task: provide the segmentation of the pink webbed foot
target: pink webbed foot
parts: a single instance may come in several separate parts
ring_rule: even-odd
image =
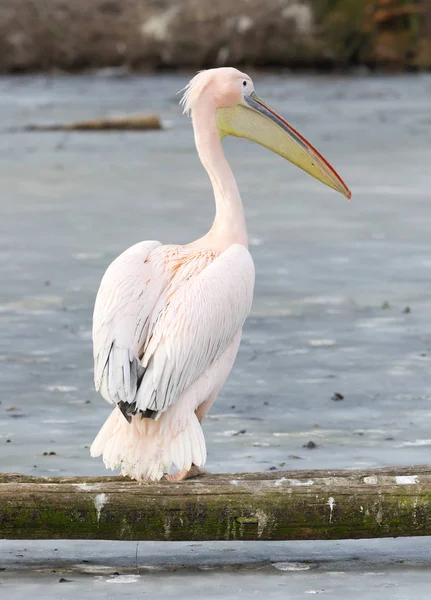
[[[204,469],[195,465],[191,465],[193,466],[188,470],[184,470],[177,473],[164,475],[164,480],[171,482],[178,482],[182,481],[196,477],[202,476],[209,473]]]

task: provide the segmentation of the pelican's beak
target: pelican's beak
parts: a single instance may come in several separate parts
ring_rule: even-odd
[[[351,192],[339,175],[315,148],[299,133],[256,95],[253,91],[250,95],[244,97],[244,104],[239,104],[232,108],[222,108],[217,110],[217,123],[221,136],[230,135],[245,138],[258,143],[286,159],[328,186],[343,194],[350,200]]]

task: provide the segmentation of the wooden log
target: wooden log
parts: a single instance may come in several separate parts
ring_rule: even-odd
[[[39,124],[32,124],[24,126],[23,130],[26,131],[111,131],[131,130],[135,131],[148,130],[157,130],[162,129],[161,119],[156,115],[131,115],[127,116],[114,118],[97,119],[67,123]]]
[[[165,482],[143,484],[117,477],[99,477],[47,478],[10,474],[0,475],[0,537],[10,539],[101,539],[124,540],[285,540],[366,538],[431,535],[431,467],[420,466],[357,471],[317,471],[275,472],[229,475],[212,475],[176,484]]]

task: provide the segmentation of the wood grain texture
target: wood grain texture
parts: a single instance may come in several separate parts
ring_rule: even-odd
[[[304,471],[213,475],[180,483],[141,484],[118,477],[43,478],[12,474],[0,474],[0,537],[10,539],[88,539],[194,541],[201,540],[276,540],[343,539],[431,535],[431,466],[416,466],[362,471]]]

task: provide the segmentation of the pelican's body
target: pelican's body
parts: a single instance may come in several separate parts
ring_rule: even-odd
[[[206,447],[200,423],[224,384],[232,368],[239,346],[243,324],[251,308],[254,284],[254,265],[247,247],[247,232],[242,203],[235,180],[223,152],[221,141],[225,135],[231,134],[252,139],[287,158],[325,183],[349,196],[350,192],[326,161],[294,130],[256,96],[250,78],[236,69],[224,68],[201,72],[189,84],[184,100],[185,107],[192,115],[197,150],[214,188],[216,215],[212,228],[204,237],[187,245],[164,245],[155,241],[141,242],[128,249],[109,266],[102,280],[94,310],[93,333],[96,388],[107,401],[116,405],[92,445],[91,456],[103,455],[105,465],[110,468],[120,467],[122,474],[140,480],[158,480],[174,468],[179,470],[170,479],[180,480],[197,474],[206,461]]]

